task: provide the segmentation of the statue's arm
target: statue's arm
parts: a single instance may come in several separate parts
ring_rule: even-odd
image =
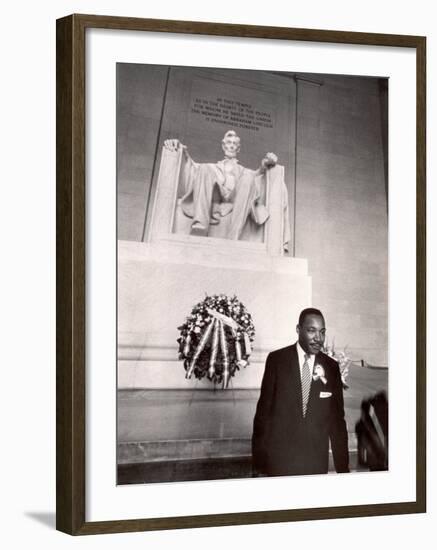
[[[180,168],[179,176],[184,192],[184,197],[189,195],[192,191],[194,182],[197,176],[197,170],[198,164],[194,162],[188,152],[188,148],[177,139],[168,139],[164,141],[163,148],[169,151],[174,152],[182,151],[182,162]]]
[[[265,172],[275,166],[277,165],[278,159],[277,155],[271,152],[268,152],[262,160],[261,163],[260,167],[256,170],[256,175],[260,175],[265,174]]]

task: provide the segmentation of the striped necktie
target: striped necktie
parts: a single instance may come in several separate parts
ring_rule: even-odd
[[[302,369],[302,406],[303,418],[306,414],[309,396],[312,377],[311,376],[309,360],[311,355],[305,354],[305,360]]]

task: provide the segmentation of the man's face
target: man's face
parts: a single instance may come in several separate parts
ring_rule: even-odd
[[[228,136],[223,142],[222,147],[226,158],[235,158],[237,155],[240,149],[240,139],[236,136]]]
[[[326,330],[323,317],[316,315],[306,315],[302,326],[297,325],[296,329],[298,334],[298,340],[301,347],[306,353],[316,355],[322,348],[324,343]]]

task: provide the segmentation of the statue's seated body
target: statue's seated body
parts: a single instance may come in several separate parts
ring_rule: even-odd
[[[265,179],[264,175],[267,168],[276,164],[276,156],[270,153],[265,157],[260,168],[256,171],[245,168],[238,163],[237,157],[240,147],[240,138],[232,130],[225,134],[222,145],[226,158],[216,163],[204,163],[200,164],[193,161],[184,146],[184,161],[181,171],[181,186],[184,192],[179,201],[182,210],[185,215],[192,219],[191,228],[191,233],[198,235],[208,235],[210,226],[217,225],[225,218],[227,228],[224,237],[235,241],[241,238],[248,218],[258,226],[262,226],[268,218],[268,212],[265,206]]]
[[[191,157],[186,146],[176,139],[169,139],[164,142],[163,154],[158,185],[168,185],[163,180],[169,155],[178,155],[175,214],[172,232],[197,236],[218,237],[233,240],[247,240],[262,243],[266,241],[265,229],[272,220],[272,214],[280,218],[281,231],[279,247],[281,251],[286,250],[290,237],[287,190],[283,178],[283,167],[277,165],[277,156],[272,153],[267,153],[256,170],[246,168],[239,164],[237,157],[240,147],[240,137],[231,129],[225,135],[222,141],[224,159],[215,163],[197,163]],[[269,190],[269,184],[275,188]]]

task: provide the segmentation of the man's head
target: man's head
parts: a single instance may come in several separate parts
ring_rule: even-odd
[[[322,348],[324,343],[326,331],[324,317],[320,310],[313,308],[306,308],[300,314],[298,324],[296,328],[298,335],[298,342],[304,351],[309,354],[317,354]]]
[[[226,158],[235,158],[240,150],[240,139],[236,132],[232,130],[226,132],[222,141],[222,148]]]

